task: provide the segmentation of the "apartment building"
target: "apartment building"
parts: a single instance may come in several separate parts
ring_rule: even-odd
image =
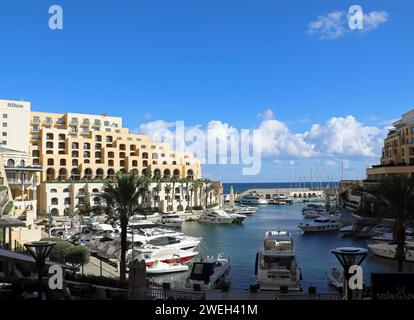
[[[367,170],[367,178],[366,183],[375,182],[388,176],[393,175],[412,175],[414,172],[414,110],[412,110],[402,115],[401,119],[393,123],[394,128],[389,131],[387,136],[384,141],[384,145],[382,149],[381,164],[368,169]]]
[[[8,121],[6,127],[3,131],[7,133],[7,139],[4,145],[11,149],[29,153],[29,165],[41,169],[37,177],[40,184],[37,197],[38,203],[38,212],[42,214],[52,213],[56,215],[63,215],[66,211],[75,214],[80,206],[87,202],[93,205],[100,201],[96,195],[102,191],[104,180],[112,179],[117,172],[135,172],[141,175],[146,169],[151,168],[153,174],[168,179],[172,177],[198,179],[202,177],[200,161],[194,157],[192,153],[182,152],[177,152],[168,144],[160,142],[150,141],[148,136],[130,132],[129,128],[123,127],[122,118],[110,116],[106,114],[97,115],[70,113],[61,114],[30,111],[30,102],[25,102],[6,100],[0,100],[0,115]],[[167,209],[166,201],[167,195],[163,195],[156,205]],[[173,200],[173,210],[177,209],[183,201],[183,197]],[[184,194],[183,189],[178,194]]]

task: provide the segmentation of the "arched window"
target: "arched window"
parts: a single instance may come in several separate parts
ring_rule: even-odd
[[[47,165],[52,166],[54,165],[54,159],[48,159],[47,161]]]
[[[53,145],[54,147],[53,143],[54,142],[46,142],[46,148],[53,149]]]
[[[46,139],[49,140],[53,140],[54,139],[54,135],[51,133],[47,133],[46,135]]]
[[[57,193],[57,189],[51,189],[50,192],[53,193]]]
[[[176,168],[173,172],[173,176],[177,178],[181,177],[180,176],[180,171],[177,169]]]
[[[164,172],[164,178],[166,179],[170,179],[171,177],[171,171],[169,169],[165,169]]]
[[[59,171],[59,180],[66,180],[67,178],[67,170],[65,168],[61,168]]]
[[[114,166],[114,161],[112,160],[108,160],[108,166]]]
[[[25,167],[25,161],[23,160],[20,161],[20,166],[23,167]]]
[[[92,179],[92,169],[88,168],[87,167],[84,171],[84,178],[88,179]]]
[[[135,167],[139,166],[138,165],[138,161],[137,160],[133,160],[132,162],[132,166]]]
[[[79,152],[77,151],[72,151],[72,157],[76,157],[75,158],[79,157]]]
[[[147,154],[146,152],[142,154],[142,158],[144,159],[148,159],[148,152]]]
[[[114,158],[114,152],[108,152],[108,158]]]
[[[125,144],[121,144],[120,143],[119,150],[126,150],[126,148]]]
[[[58,205],[58,201],[59,203],[58,198],[52,198],[51,200],[51,204],[54,205]]]
[[[72,145],[72,149],[79,149],[79,143],[75,142],[73,142]]]
[[[78,166],[79,165],[79,161],[77,159],[73,159],[72,162],[72,166]]]
[[[15,165],[15,161],[13,159],[9,159],[7,162],[7,166],[10,167],[14,167]]]
[[[46,172],[47,178],[47,180],[54,180],[55,178],[55,170],[52,168],[48,168]]]
[[[64,204],[67,205],[71,205],[71,198],[70,197],[66,197],[64,200]]]
[[[102,180],[104,177],[104,173],[103,169],[100,168],[96,170],[96,178]]]
[[[113,179],[115,175],[115,173],[113,169],[108,169],[107,171],[107,175],[109,179]]]
[[[190,179],[194,179],[194,174],[193,170],[189,169],[187,172],[187,177]]]
[[[100,197],[95,197],[94,200],[94,205],[100,205],[101,204],[101,200]]]
[[[51,215],[54,216],[59,216],[59,210],[57,208],[53,208],[51,211]]]
[[[60,165],[62,166],[66,166],[66,159],[60,159]]]
[[[80,178],[80,173],[78,169],[79,168],[73,168],[71,171],[71,179],[75,180],[79,180]]]

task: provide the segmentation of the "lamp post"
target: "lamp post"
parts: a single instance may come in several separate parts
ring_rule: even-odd
[[[46,259],[55,245],[55,242],[41,241],[34,242],[28,243],[24,245],[30,254],[35,260],[38,274],[38,296],[39,300],[42,300],[43,283],[42,278],[43,272],[45,265]]]
[[[350,267],[355,265],[360,266],[367,256],[368,254],[368,250],[362,248],[348,247],[343,247],[341,248],[336,248],[331,251],[336,257],[344,269],[344,284],[343,288],[345,297],[345,300],[352,300],[352,291],[349,287],[349,283],[350,277],[349,271]]]

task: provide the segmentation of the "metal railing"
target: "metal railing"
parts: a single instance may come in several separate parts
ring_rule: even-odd
[[[164,300],[173,301],[189,301],[206,300],[206,295],[203,293],[194,293],[179,291],[158,289],[150,288],[145,290],[145,298],[149,300],[161,300],[166,301]]]
[[[342,300],[342,296],[340,294],[336,294],[332,293],[334,294],[288,294],[282,295],[284,294],[276,295],[275,298],[277,300],[314,300],[333,301]]]

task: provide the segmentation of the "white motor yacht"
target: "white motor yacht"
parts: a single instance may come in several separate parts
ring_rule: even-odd
[[[178,214],[174,213],[169,213],[161,216],[158,223],[163,226],[171,227],[176,228],[181,228],[184,221]]]
[[[219,209],[215,210],[212,210],[204,212],[200,217],[198,221],[202,223],[223,224],[229,224],[233,223],[234,218],[227,213],[223,210]]]
[[[397,245],[393,243],[377,243],[373,244],[368,244],[368,246],[373,253],[378,256],[384,258],[391,259],[395,259]],[[406,254],[405,259],[406,257],[406,261],[410,262],[414,262],[414,242],[406,242],[405,248]]]
[[[341,229],[342,225],[336,216],[321,216],[316,219],[312,222],[308,223],[301,223],[298,227],[304,231],[305,233],[310,232],[320,232],[337,231]]]
[[[186,280],[186,288],[192,288],[196,285],[200,287],[200,289],[216,289],[222,286],[230,283],[230,274],[231,270],[230,259],[219,255],[217,259],[210,257],[201,260],[193,263],[192,270],[190,276]]]
[[[292,237],[288,232],[280,231],[269,231],[265,233],[264,247],[257,253],[256,258],[255,270],[256,276],[256,284],[260,286],[260,290],[277,291],[281,290],[283,287],[289,290],[300,290],[301,271],[296,261]]]
[[[244,220],[246,217],[247,216],[237,213],[228,213],[233,219],[233,223],[238,224],[242,224]]]
[[[152,275],[157,275],[171,273],[175,273],[188,271],[189,269],[188,265],[183,264],[179,262],[167,263],[162,262],[158,260],[156,260],[152,265],[146,268],[146,273]]]
[[[148,236],[146,235],[127,233],[127,239],[130,243],[134,242],[134,246],[140,247],[145,245],[149,245],[153,248],[166,248],[182,250],[193,250],[198,247],[202,239],[199,237],[185,236],[178,233],[176,234],[170,233],[162,234]]]
[[[268,200],[265,199],[260,197],[260,196],[252,194],[251,194],[243,196],[240,200],[240,203],[244,205],[264,205],[268,204]]]
[[[150,248],[136,248],[128,251],[128,260],[134,259],[145,260],[146,266],[149,268],[153,267],[155,264],[161,262],[167,264],[185,264],[189,262],[195,258],[198,254],[198,252],[189,250],[179,250],[167,248],[156,249]],[[178,272],[176,270],[172,272]]]

